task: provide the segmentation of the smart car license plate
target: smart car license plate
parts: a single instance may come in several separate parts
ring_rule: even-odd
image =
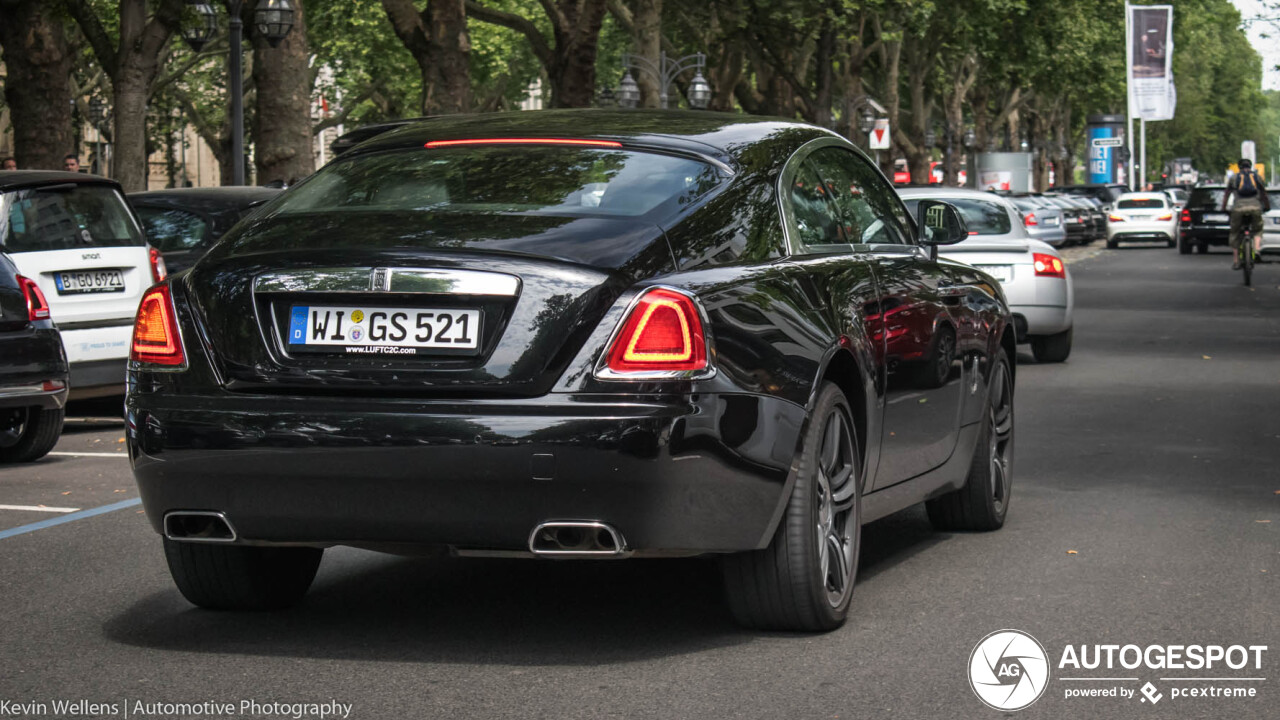
[[[357,355],[413,355],[446,351],[464,351],[446,354],[473,354],[478,351],[482,317],[481,310],[468,309],[330,306],[295,306],[291,307],[287,342],[292,349],[309,349]]]
[[[1230,221],[1229,215],[1225,214],[1207,214],[1203,216],[1206,223],[1226,223]]]
[[[105,270],[75,271],[61,272],[54,274],[57,292],[61,295],[72,294],[123,292],[125,288],[122,269],[106,269]]]
[[[1012,280],[1012,266],[1008,265],[977,265],[976,267],[1001,282],[1008,282]]]

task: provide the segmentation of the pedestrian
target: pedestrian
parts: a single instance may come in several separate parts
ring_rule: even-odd
[[[15,157],[5,157],[0,162],[0,170],[8,171],[9,170],[17,170],[18,168]]]
[[[80,172],[80,163],[77,155],[73,153],[65,155],[64,160],[64,170],[71,172]]]

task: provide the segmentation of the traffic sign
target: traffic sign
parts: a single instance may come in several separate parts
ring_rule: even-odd
[[[1112,137],[1108,138],[1094,138],[1091,144],[1095,147],[1119,147],[1124,145],[1124,139],[1119,137]]]
[[[877,118],[875,127],[869,134],[869,146],[871,150],[886,150],[890,149],[890,130],[888,118]]]

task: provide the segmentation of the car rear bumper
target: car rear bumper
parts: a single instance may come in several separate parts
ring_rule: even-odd
[[[62,407],[67,396],[68,371],[58,332],[51,328],[29,328],[22,330],[0,334],[0,408],[27,407],[36,406],[49,409]]]
[[[743,394],[679,396],[552,396],[526,401],[369,400],[226,395],[198,397],[131,392],[126,399],[127,434],[134,472],[148,518],[159,533],[165,513],[176,510],[223,512],[243,543],[453,546],[460,549],[524,551],[533,527],[548,520],[588,520],[610,523],[636,553],[689,553],[748,550],[766,546],[783,504],[805,417],[805,409],[778,398]]]
[[[1072,326],[1072,317],[1071,308],[1064,306],[1043,306],[1011,305],[1010,307],[1015,319],[1015,327],[1019,332],[1018,342],[1026,341],[1025,335],[1048,335],[1058,333],[1066,330]]]
[[[1177,223],[1134,223],[1130,222],[1121,224],[1109,224],[1107,228],[1107,239],[1114,241],[1167,241],[1176,239]]]
[[[1214,225],[1210,226],[1198,226],[1184,227],[1179,231],[1187,244],[1201,244],[1217,246],[1225,246],[1229,243],[1230,229],[1228,225]]]

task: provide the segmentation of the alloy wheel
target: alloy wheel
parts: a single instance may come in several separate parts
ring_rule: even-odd
[[[1010,472],[1013,452],[1013,404],[1012,381],[1008,368],[1004,363],[999,363],[996,367],[991,387],[992,395],[989,408],[990,439],[989,444],[989,459],[991,466],[991,482],[993,498],[997,512],[1001,512],[1008,496]]]
[[[840,407],[835,407],[826,420],[818,461],[817,486],[816,540],[819,551],[819,566],[828,604],[835,609],[841,607],[852,590],[854,582],[858,519],[854,514],[858,482],[853,437],[847,416]]]

